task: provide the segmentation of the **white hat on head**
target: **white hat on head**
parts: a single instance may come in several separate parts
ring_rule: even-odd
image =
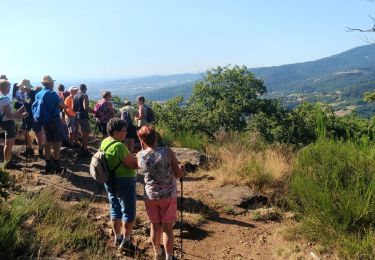
[[[69,92],[74,91],[78,91],[79,88],[75,86],[71,86],[69,89]]]

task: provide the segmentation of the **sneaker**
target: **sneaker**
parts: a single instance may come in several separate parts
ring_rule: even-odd
[[[61,166],[61,164],[59,160],[53,160],[52,167],[53,171],[57,172],[61,172],[63,169]]]
[[[40,159],[44,159],[44,156],[43,149],[38,149],[38,154]]]
[[[3,169],[16,169],[20,167],[17,165],[12,161],[7,161],[9,162],[4,162],[3,167]]]
[[[48,174],[53,172],[53,169],[52,164],[50,160],[46,160],[45,173]]]
[[[20,154],[23,156],[33,156],[34,154],[34,150],[30,148],[27,149],[23,152]]]
[[[124,238],[119,246],[119,249],[120,251],[125,250],[133,251],[135,252],[137,248],[136,247],[130,240],[128,241],[127,242]]]

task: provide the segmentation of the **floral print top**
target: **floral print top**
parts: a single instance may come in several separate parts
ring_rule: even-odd
[[[176,180],[173,174],[171,166],[171,158],[170,153],[168,148],[159,147],[154,150],[143,150],[138,153],[138,167],[139,165],[138,173],[144,174],[145,187],[144,189],[145,199],[151,200],[173,198],[177,198],[177,193]]]

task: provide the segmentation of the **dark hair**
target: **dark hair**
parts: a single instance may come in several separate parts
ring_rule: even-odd
[[[42,82],[42,85],[46,88],[53,88],[53,84],[55,83],[52,83]]]
[[[126,122],[124,120],[117,118],[111,118],[107,124],[107,131],[110,136],[113,137],[114,132],[117,131],[121,131],[124,127],[126,130]]]
[[[79,91],[87,90],[87,86],[84,84],[80,84],[79,88],[81,90]]]
[[[139,139],[145,143],[146,145],[151,146],[155,144],[157,139],[157,135],[155,129],[152,125],[145,125],[138,131],[138,135]]]
[[[65,86],[63,84],[59,84],[58,87],[58,91],[64,91],[65,90]]]
[[[125,101],[124,106],[131,106],[131,101]]]
[[[102,95],[103,98],[105,99],[110,96],[111,96],[111,92],[109,91],[104,91]]]
[[[139,96],[138,95],[137,100],[142,102],[143,104],[145,101],[145,100],[144,96]]]
[[[13,100],[16,96],[16,92],[17,92],[19,88],[17,83],[15,83],[13,84],[12,95]]]

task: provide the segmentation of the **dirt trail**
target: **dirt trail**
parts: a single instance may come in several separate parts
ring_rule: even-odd
[[[183,235],[184,259],[314,259],[309,253],[313,252],[317,255],[316,251],[310,244],[300,241],[287,241],[283,235],[286,227],[292,224],[293,220],[284,220],[280,222],[261,222],[253,220],[252,211],[237,215],[230,214],[216,209],[217,205],[209,199],[209,192],[216,180],[192,172],[184,183],[184,198],[204,203],[194,212],[190,209],[184,215],[187,222],[192,222],[196,224],[184,225],[185,229]],[[72,148],[62,148],[63,166],[67,168],[67,172],[60,174],[44,175],[40,173],[45,163],[35,157],[29,160],[27,170],[25,166],[25,158],[16,153],[23,150],[21,146],[15,148],[18,164],[20,169],[13,171],[14,176],[19,180],[23,189],[33,191],[37,191],[48,188],[61,192],[61,199],[69,203],[74,203],[83,199],[90,199],[92,207],[88,214],[95,222],[102,226],[109,237],[111,232],[106,199],[105,195],[88,173],[88,166],[90,158],[77,158],[77,154]],[[142,198],[142,184],[138,182],[137,221],[134,233],[134,238],[142,251],[142,256],[137,256],[138,259],[152,259],[152,252],[148,237],[149,228]],[[180,249],[180,236],[177,222],[175,233],[176,254]],[[205,208],[210,208],[210,214],[200,214],[200,210],[204,212]],[[118,259],[129,259],[123,255],[118,255]],[[201,221],[192,221],[192,216],[196,218]]]

